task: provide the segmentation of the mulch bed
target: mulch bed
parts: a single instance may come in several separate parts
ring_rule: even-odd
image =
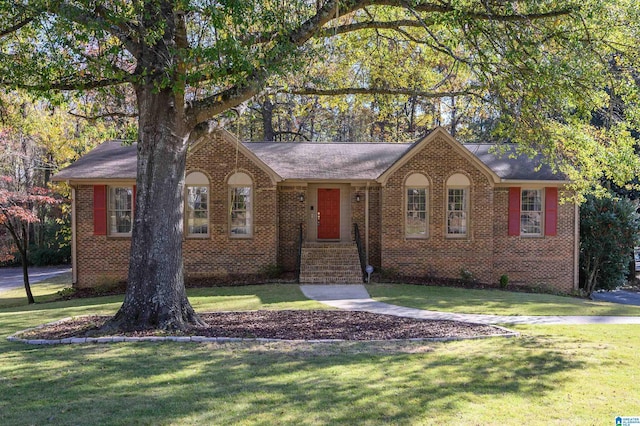
[[[353,340],[380,340],[434,338],[470,338],[484,336],[505,334],[505,330],[498,327],[452,321],[430,320],[422,320],[369,313],[365,312],[337,311],[288,310],[283,311],[256,311],[205,313],[200,315],[209,327],[195,327],[189,330],[170,335],[187,336],[250,338],[260,338],[290,340],[317,340],[330,339]],[[76,337],[100,337],[99,329],[109,317],[103,316],[85,316],[31,330],[16,336],[23,339],[43,339],[52,340]],[[145,330],[125,333],[123,335],[136,337],[169,335],[156,330]]]

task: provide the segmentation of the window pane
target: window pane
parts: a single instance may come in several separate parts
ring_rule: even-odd
[[[542,210],[542,203],[541,190],[522,190],[522,211],[534,211],[538,212]]]
[[[132,218],[132,201],[133,187],[109,187],[109,229],[111,234],[127,234],[131,232]]]
[[[425,236],[427,232],[426,192],[426,188],[407,188],[406,226],[405,233],[409,236]]]
[[[230,232],[232,235],[243,236],[251,235],[252,230],[251,215],[251,187],[235,187],[231,189],[231,228]]]
[[[447,234],[452,235],[466,235],[467,231],[467,189],[463,188],[453,188],[448,189],[447,210]]]
[[[521,193],[521,235],[541,235],[542,231],[542,190],[523,189]]]
[[[186,207],[187,233],[191,235],[208,235],[208,187],[194,186],[187,186],[187,205]]]

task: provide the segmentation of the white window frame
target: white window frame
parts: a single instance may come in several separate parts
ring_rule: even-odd
[[[520,235],[524,237],[540,237],[544,235],[544,190],[541,188],[521,188],[520,197]],[[525,194],[528,194],[529,192],[533,192],[537,193],[538,205],[536,206],[535,200],[533,203],[527,202],[525,206]],[[537,232],[528,232],[528,230],[533,228]],[[537,224],[535,224],[536,220],[538,217]],[[531,197],[527,197],[528,201]],[[535,209],[539,206],[539,210]],[[529,225],[533,222],[533,225]]]
[[[229,178],[228,182],[229,188],[228,194],[229,212],[228,218],[229,234],[229,238],[240,239],[245,239],[252,238],[254,229],[253,216],[254,193],[253,182],[250,176],[242,172],[237,172]],[[246,189],[248,193],[248,201],[245,200],[243,209],[236,208],[237,194],[237,189]],[[234,226],[234,215],[240,212],[244,212],[244,219],[245,223],[242,227]],[[246,229],[245,233],[233,233],[237,229]]]
[[[419,173],[414,173],[407,178],[405,182],[404,199],[405,233],[405,237],[409,239],[425,239],[429,237],[429,182],[426,176]],[[424,194],[418,196],[424,197],[424,210],[421,209],[411,208],[411,204],[415,205],[417,203],[411,203],[412,191],[422,192]],[[417,228],[414,224],[410,223],[411,219],[419,216],[422,212],[424,215],[424,225],[420,232],[412,232],[410,231]]]
[[[469,227],[470,223],[469,219],[470,189],[470,180],[464,174],[458,173],[449,177],[447,181],[445,198],[446,206],[445,228],[447,238],[467,238],[469,234]],[[451,191],[462,191],[462,209],[457,207],[460,203],[458,197],[451,201]],[[451,232],[453,225],[450,223],[455,220],[459,220],[463,223],[455,228],[463,228],[465,232]]]
[[[133,185],[114,185],[108,187],[107,205],[108,233],[110,236],[123,237],[130,237],[132,233],[134,204],[133,193]],[[116,191],[123,190],[128,191],[129,198],[128,203],[130,208],[124,208],[116,205]],[[128,218],[129,224],[128,231],[124,232],[118,230],[118,215],[123,219]]]
[[[187,175],[185,182],[185,212],[184,216],[185,230],[185,235],[189,238],[204,238],[210,236],[210,215],[209,217],[210,190],[209,179],[202,172],[192,172]],[[201,217],[196,217],[199,212],[200,216],[204,211],[206,232],[193,232],[192,230],[196,226],[190,224],[191,221],[195,222],[196,219],[204,219]],[[201,197],[203,191],[207,198],[204,203],[195,200],[191,201],[191,190],[198,192]],[[195,209],[194,205],[197,201],[200,207]]]

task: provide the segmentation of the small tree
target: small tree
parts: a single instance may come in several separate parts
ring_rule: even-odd
[[[629,261],[629,256],[638,240],[638,231],[640,227],[639,217],[633,203],[625,198],[617,198],[612,195],[599,198],[593,195],[588,195],[580,210],[580,279],[583,290],[589,295],[596,289],[612,289],[624,283]]]
[[[12,177],[0,176],[0,224],[10,235],[13,244],[0,248],[0,258],[5,258],[13,256],[11,248],[16,248],[20,255],[23,274],[23,279],[26,293],[29,304],[35,303],[29,283],[28,270],[29,225],[38,222],[37,209],[59,203],[56,199],[50,195],[48,190],[38,187],[20,188]]]

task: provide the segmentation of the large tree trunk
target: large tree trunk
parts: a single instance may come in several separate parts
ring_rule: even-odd
[[[183,209],[185,168],[189,131],[184,119],[184,108],[170,89],[157,92],[151,84],[137,89],[139,113],[139,134],[137,168],[137,196],[135,202],[135,217],[132,234],[131,252],[127,288],[124,303],[113,319],[107,324],[105,328],[125,330],[149,328],[170,330],[183,329],[192,324],[203,324],[189,303],[185,292],[182,250],[183,228]]]

